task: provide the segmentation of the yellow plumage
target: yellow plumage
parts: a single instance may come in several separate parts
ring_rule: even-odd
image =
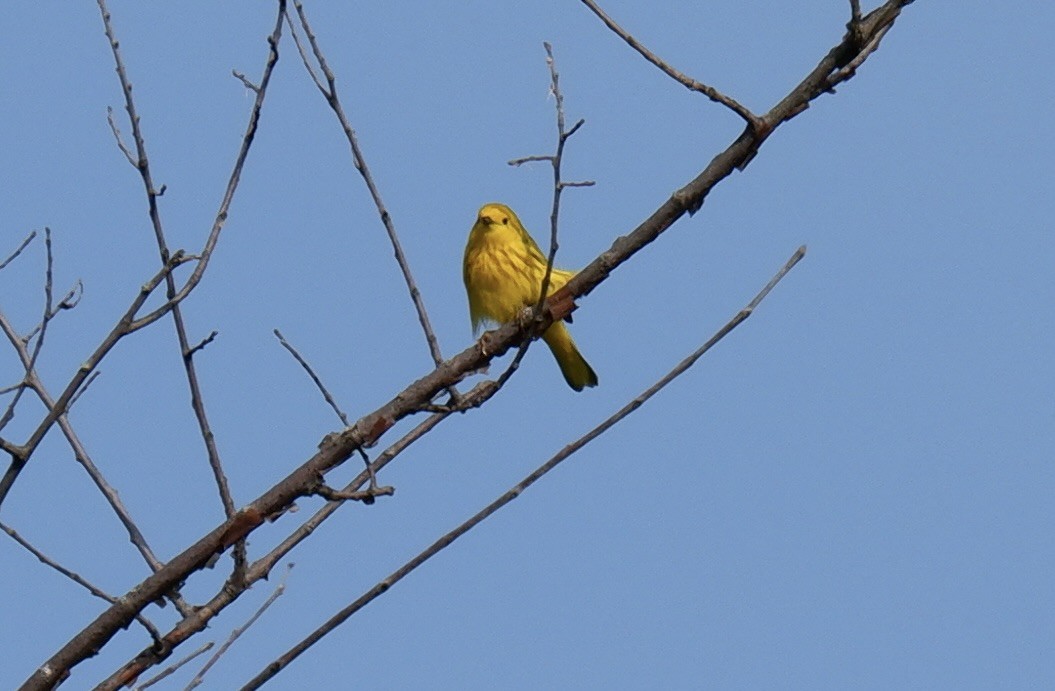
[[[463,262],[463,275],[468,297],[471,321],[475,332],[487,319],[502,324],[514,321],[522,309],[537,303],[547,264],[546,258],[510,208],[497,202],[482,206],[469,235]],[[597,385],[597,376],[579,352],[564,323],[557,321],[547,328],[542,337],[552,352],[568,384],[577,391]],[[574,276],[574,272],[554,268],[551,273],[547,296],[561,288]]]

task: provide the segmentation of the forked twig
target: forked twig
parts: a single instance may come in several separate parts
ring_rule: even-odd
[[[560,202],[563,190],[568,187],[585,187],[595,185],[594,181],[569,182],[562,179],[561,168],[565,146],[569,138],[579,130],[586,120],[580,119],[569,129],[565,128],[564,98],[559,83],[559,78],[551,43],[544,42],[546,61],[550,74],[550,91],[555,99],[556,122],[558,135],[555,153],[551,155],[536,155],[519,158],[508,161],[509,166],[519,166],[525,163],[547,161],[551,164],[553,175],[553,194],[550,218],[550,236],[546,267],[533,313],[537,328],[541,328],[542,309],[548,295],[556,253],[559,247],[558,234]],[[533,339],[528,338],[521,343],[514,358],[496,381],[499,388],[503,386],[517,370]]]
[[[322,625],[268,665],[243,687],[243,691],[259,688],[286,667],[295,659],[365,606],[470,530],[519,496],[529,487],[573,454],[638,409],[645,402],[686,371],[709,350],[751,315],[760,303],[805,255],[805,246],[799,248],[753,299],[699,348],[679,363],[663,377],[596,427],[566,446],[501,496],[453,530],[443,536],[346,607],[334,615]]]

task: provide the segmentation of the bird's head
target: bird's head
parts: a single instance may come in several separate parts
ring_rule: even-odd
[[[496,203],[491,203],[483,205],[478,214],[477,224],[487,227],[496,226],[506,226],[513,225],[515,228],[519,222],[514,212],[507,205]]]

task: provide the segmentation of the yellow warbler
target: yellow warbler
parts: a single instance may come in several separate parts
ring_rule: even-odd
[[[475,332],[488,319],[502,324],[515,321],[521,309],[537,303],[547,264],[546,258],[513,211],[503,204],[489,203],[482,207],[469,235],[463,262],[463,275],[468,297],[471,321]],[[552,352],[568,384],[577,391],[598,385],[598,377],[576,347],[564,323],[556,321],[541,336]],[[547,296],[561,288],[574,276],[574,272],[554,268],[551,273]]]

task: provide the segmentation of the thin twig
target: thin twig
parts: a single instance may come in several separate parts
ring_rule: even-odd
[[[190,682],[185,686],[185,691],[195,688],[203,683],[205,675],[226,652],[240,636],[254,624],[274,603],[285,591],[288,577],[294,564],[289,563],[278,584],[272,593],[249,619],[240,627],[235,628],[231,633],[228,638],[217,650]]]
[[[851,24],[855,25],[859,25],[862,19],[862,15],[860,3],[860,0],[849,0],[851,8]]]
[[[780,281],[805,255],[805,247],[800,247],[759,293],[738,313],[699,348],[679,363],[663,377],[600,424],[562,449],[539,467],[486,507],[435,542],[377,584],[267,666],[243,687],[242,691],[257,689],[286,667],[300,655],[370,602],[387,591],[395,584],[477,525],[522,494],[525,490],[577,451],[628,416],[672,381],[690,368],[704,354],[750,316],[760,303]]]
[[[209,641],[193,652],[185,657],[179,660],[151,678],[135,687],[135,691],[141,691],[163,680],[177,671],[184,666],[209,650],[216,644],[212,641]]]
[[[670,77],[688,89],[703,94],[711,100],[728,108],[741,117],[754,132],[764,131],[764,121],[737,101],[714,88],[687,76],[670,65],[653,53],[612,19],[592,0],[581,0],[609,29],[622,39],[643,57]]]
[[[218,331],[213,330],[210,334],[197,344],[190,348],[186,352],[186,356],[188,359],[193,357],[197,353],[213,342],[218,335]]]
[[[139,169],[139,164],[136,158],[123,140],[122,136],[113,116],[113,108],[107,105],[107,120],[115,139],[119,150],[123,153],[130,164],[135,168]]]
[[[28,362],[24,363],[25,372],[23,376],[23,385],[18,388],[9,404],[0,418],[0,431],[14,418],[15,410],[26,389],[25,383],[28,379],[28,372],[35,368],[36,362],[43,347],[47,327],[54,315],[52,308],[53,290],[53,268],[54,260],[52,246],[51,229],[45,226],[45,256],[44,305],[42,318],[38,328],[29,335],[22,338],[22,342],[27,345],[34,334],[39,334],[31,352]]]
[[[37,231],[34,230],[28,235],[14,251],[13,253],[0,263],[0,270],[2,270],[8,266],[11,262],[15,260],[37,235]]]
[[[386,208],[366,162],[356,135],[347,118],[337,92],[335,75],[330,68],[307,19],[302,3],[294,0],[294,5],[317,64],[324,76],[326,83],[325,87],[316,74],[299,39],[292,18],[287,17],[290,30],[307,71],[337,118],[350,146],[353,157],[354,166],[364,180],[388,236],[422,328],[435,365],[439,366],[444,360],[436,336],[432,327],[420,292],[413,277],[409,264],[403,250],[390,214]],[[451,395],[456,398],[458,394],[452,390]]]
[[[559,247],[558,236],[559,214],[561,195],[566,187],[584,187],[593,185],[594,181],[585,181],[572,183],[561,180],[561,166],[566,142],[585,123],[585,119],[578,120],[569,131],[565,129],[564,97],[559,85],[559,78],[551,43],[544,42],[546,61],[550,74],[550,93],[554,96],[557,128],[557,141],[555,153],[551,155],[538,155],[519,158],[509,161],[507,165],[518,166],[528,162],[547,161],[551,164],[553,175],[553,195],[550,218],[550,236],[546,267],[540,287],[539,297],[534,307],[533,314],[536,321],[540,321],[542,308],[548,295],[556,253]],[[517,370],[533,339],[527,339],[521,343],[514,358],[498,378],[496,384],[502,388]]]
[[[345,427],[350,425],[349,419],[343,410],[339,406],[327,388],[310,365],[291,344],[289,344],[277,327],[273,332],[278,339],[281,345],[291,354],[307,373],[321,393],[326,401],[334,411]]]
[[[117,600],[76,573],[55,561],[39,550],[12,528],[0,521],[0,529],[14,540],[22,547],[28,551],[41,562],[87,590],[90,594],[107,602],[112,605],[116,604]],[[157,628],[148,620],[140,614],[136,614],[135,620],[143,626],[156,645],[160,645],[161,637]]]
[[[122,141],[112,117],[112,109],[108,109],[108,118],[119,146],[140,175],[148,201],[148,212],[162,265],[168,262],[170,254],[157,201],[159,194],[155,188],[140,119],[136,109],[132,88],[113,28],[110,14],[104,0],[98,0],[106,35],[109,40],[129,119],[136,152],[134,157]],[[197,348],[192,348],[187,335],[181,307],[178,303],[173,305],[171,311],[186,377],[190,392],[191,406],[195,416],[226,517],[230,518],[235,512],[235,505],[221,461],[217,444],[209,423],[193,358]],[[244,544],[233,552],[236,571],[244,570],[246,560]],[[175,279],[170,272],[165,278],[167,298],[171,302],[178,292]]]
[[[248,89],[257,94],[260,94],[260,87],[252,82],[242,73],[236,70],[232,70],[232,75],[240,81]]]

